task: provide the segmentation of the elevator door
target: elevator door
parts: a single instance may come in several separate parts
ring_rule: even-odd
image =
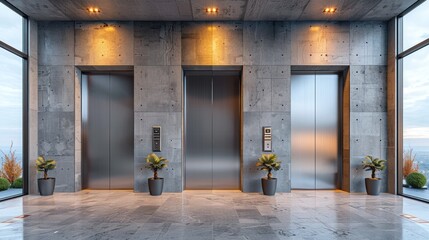
[[[291,84],[291,129],[292,141],[291,184],[293,189],[337,189],[339,182],[338,170],[339,168],[338,164],[339,150],[338,146],[339,126],[339,113],[338,109],[339,103],[339,82],[338,75],[334,74],[293,74]]]
[[[185,150],[185,189],[193,189],[197,190],[204,189],[240,189],[240,72],[232,71],[185,71],[185,78]]]
[[[134,158],[133,160],[134,142],[133,97],[133,77],[132,73],[108,73],[100,74],[92,73],[82,75],[82,144],[83,148],[82,157],[82,184],[83,188],[96,189],[132,189],[134,184]]]

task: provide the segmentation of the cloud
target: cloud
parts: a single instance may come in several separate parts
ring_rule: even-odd
[[[404,132],[409,128],[420,128],[429,127],[429,74],[427,74],[427,67],[429,64],[429,47],[427,46],[404,58],[403,63],[404,68],[403,79],[403,114]],[[427,136],[429,139],[429,134]]]
[[[4,42],[20,50],[22,49],[22,26],[23,18],[19,15],[4,5],[4,4],[0,3],[0,13],[1,17],[0,26],[0,39]]]
[[[429,36],[429,27],[428,29],[429,22],[427,16],[428,11],[429,13],[429,1],[425,1],[415,9],[403,17],[403,23],[404,29],[403,27],[404,37],[404,50],[405,50],[414,45],[428,38]]]

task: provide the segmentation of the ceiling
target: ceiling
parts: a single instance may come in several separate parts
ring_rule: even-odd
[[[13,5],[32,18],[39,20],[63,21],[72,20],[128,20],[151,21],[222,21],[235,20],[258,21],[272,20],[276,21],[293,20],[303,21],[310,20],[353,21],[387,20],[399,14],[418,0],[7,0]],[[337,7],[337,12],[333,14],[322,14],[323,8],[331,6]],[[213,6],[219,8],[219,13],[210,15],[205,13],[205,8]],[[97,7],[101,9],[101,14],[89,14],[88,7]]]

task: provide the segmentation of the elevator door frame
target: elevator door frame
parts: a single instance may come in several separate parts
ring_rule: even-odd
[[[85,135],[86,131],[85,126],[86,124],[84,118],[87,117],[84,113],[84,105],[83,96],[84,92],[89,90],[84,88],[83,83],[84,79],[87,79],[89,75],[103,75],[107,76],[114,75],[125,75],[131,78],[132,83],[131,84],[133,89],[131,97],[132,99],[132,107],[134,112],[134,72],[126,68],[122,69],[115,69],[109,70],[108,68],[101,70],[95,70],[95,71],[90,68],[87,69],[83,68],[80,74],[80,85],[81,99],[80,103],[81,107],[81,135],[80,133],[81,141],[81,147],[82,151],[81,156],[82,161],[81,168],[81,185],[82,189],[100,189],[98,188],[89,188],[89,186],[85,185],[84,180],[89,177],[84,175],[86,170],[84,169],[85,165],[83,161],[85,157],[84,155],[87,147],[83,142],[87,141]],[[111,179],[110,174],[110,168],[112,164],[110,163],[111,157],[109,148],[109,180],[109,189],[100,188],[106,190],[114,190],[116,189],[121,190],[128,189],[130,190],[135,188],[134,183],[135,178],[134,177],[134,146],[133,142],[131,146],[133,150],[131,151],[133,162],[133,170],[130,176],[133,184],[128,188],[124,188],[122,187],[118,188],[114,187],[112,188],[110,183]],[[131,124],[133,135],[134,135],[134,124],[135,123]],[[133,137],[131,141],[134,142],[134,137]],[[131,116],[131,119],[134,119],[134,116]],[[111,98],[110,94],[108,98]],[[110,111],[108,115],[111,115]]]
[[[183,148],[182,155],[182,182],[183,190],[191,190],[186,188],[186,126],[186,72],[191,71],[236,71],[239,75],[239,137],[239,175],[239,189],[236,189],[242,191],[243,187],[243,145],[242,141],[243,137],[243,115],[242,106],[243,102],[242,98],[243,88],[242,90],[243,74],[243,66],[182,66],[182,88],[183,92],[182,97],[182,129],[183,127],[182,136],[182,144]],[[214,190],[212,189],[206,189],[209,190]]]
[[[342,189],[343,184],[343,134],[344,136],[343,127],[343,95],[344,83],[348,69],[345,67],[339,66],[333,67],[329,66],[323,67],[319,67],[311,69],[311,66],[307,67],[299,66],[293,66],[291,72],[291,79],[293,75],[315,75],[334,74],[338,76],[338,98],[337,105],[338,109],[337,114],[337,125],[338,129],[337,136],[338,141],[337,144],[338,154],[338,158],[337,167],[338,167],[336,187],[336,189]],[[291,171],[293,171],[292,166],[292,160],[291,163]],[[291,156],[292,154],[292,148],[291,150]],[[290,181],[293,181],[292,177]],[[322,188],[318,190],[323,190]],[[291,137],[292,139],[292,132]]]

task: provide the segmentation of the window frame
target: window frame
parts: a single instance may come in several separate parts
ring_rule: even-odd
[[[403,17],[412,11],[427,0],[418,0],[418,1],[405,10],[405,11],[398,15],[397,20],[397,44],[396,49],[397,53],[396,58],[397,71],[396,69],[397,79],[397,128],[396,126],[397,134],[397,178],[397,191],[398,195],[409,198],[429,203],[429,199],[420,198],[415,196],[409,195],[403,193],[403,158],[402,160],[403,152],[403,86],[403,75],[404,71],[403,66],[403,62],[404,58],[413,53],[429,45],[429,38],[426,39],[412,46],[407,49],[403,49]]]
[[[10,9],[15,12],[22,17],[22,51],[15,48],[0,40],[0,48],[10,52],[15,55],[22,59],[22,135],[22,165],[23,186],[21,195],[16,195],[0,199],[2,201],[23,196],[28,195],[29,191],[29,177],[28,144],[29,137],[28,134],[28,127],[29,118],[28,120],[29,101],[28,92],[29,94],[28,83],[28,78],[29,66],[28,62],[29,58],[28,54],[29,48],[29,20],[28,16],[15,7],[5,0],[0,0],[0,4],[3,4]]]

